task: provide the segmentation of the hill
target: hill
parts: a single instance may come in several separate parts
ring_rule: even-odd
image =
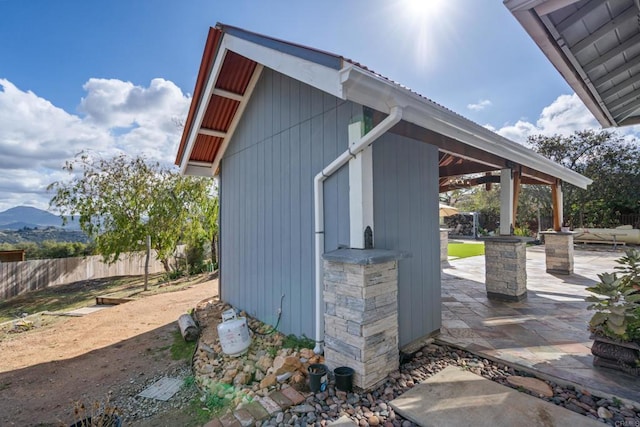
[[[24,206],[19,206],[0,212],[0,230],[18,230],[24,228],[33,228],[54,227],[63,228],[62,219],[58,216],[46,211],[34,207]],[[79,229],[77,223],[70,223],[63,227],[66,229]]]
[[[43,228],[23,228],[16,230],[0,230],[0,244],[6,243],[12,245],[31,242],[39,244],[45,241],[68,242],[76,242],[89,243],[88,237],[81,230],[69,230],[57,227],[45,227]]]

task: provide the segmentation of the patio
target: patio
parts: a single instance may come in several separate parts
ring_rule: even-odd
[[[587,325],[593,312],[586,310],[587,304],[583,298],[589,293],[584,289],[597,281],[597,274],[607,271],[614,272],[615,260],[621,256],[622,251],[590,250],[575,249],[575,273],[568,276],[546,274],[544,246],[527,247],[527,280],[528,298],[520,302],[499,302],[487,299],[484,281],[485,273],[483,256],[449,260],[448,265],[443,265],[442,284],[442,326],[439,341],[457,346],[494,360],[501,360],[524,371],[530,372],[542,378],[559,383],[572,384],[601,397],[613,396],[634,402],[640,403],[640,387],[638,379],[622,373],[592,366],[591,342]]]

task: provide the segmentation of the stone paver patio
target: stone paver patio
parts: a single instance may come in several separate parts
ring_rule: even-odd
[[[575,274],[563,276],[546,273],[545,266],[544,246],[527,247],[527,280],[528,298],[520,302],[500,302],[487,299],[484,281],[485,273],[483,256],[452,260],[443,266],[442,283],[442,322],[441,335],[437,338],[442,342],[452,344],[495,360],[502,360],[525,371],[535,372],[537,376],[554,381],[573,384],[602,397],[614,396],[634,402],[640,402],[640,379],[608,369],[593,367],[590,349],[592,343],[586,326],[593,312],[586,309],[587,305],[583,298],[589,293],[584,289],[597,281],[597,274],[607,271],[614,272],[615,260],[622,255],[623,251],[590,251],[575,249]]]

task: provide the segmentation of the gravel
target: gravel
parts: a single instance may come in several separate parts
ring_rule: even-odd
[[[308,395],[306,401],[283,412],[275,414],[272,418],[256,423],[258,427],[267,426],[310,425],[323,426],[345,414],[359,426],[410,427],[414,424],[395,413],[388,403],[417,384],[449,366],[457,366],[514,389],[506,379],[513,375],[531,377],[526,373],[517,371],[508,365],[494,362],[465,351],[447,346],[431,343],[412,355],[404,358],[399,370],[391,373],[385,383],[369,393],[360,392],[346,393],[335,389],[332,380],[325,392]],[[266,337],[255,336],[248,355],[231,360],[219,351],[219,345],[209,336],[208,340],[202,340],[194,361],[196,382],[204,389],[226,376],[231,379],[243,372],[251,372],[255,381],[244,384],[235,383],[234,392],[226,395],[235,404],[246,402],[257,396],[265,396],[274,390],[289,386],[286,381],[292,382],[296,376],[260,389],[261,369],[270,372],[264,364],[265,360],[270,361],[268,348],[275,344],[281,346],[282,335],[274,334]],[[545,381],[552,389],[553,397],[534,396],[612,426],[640,426],[640,408],[627,405],[618,400],[591,395],[586,391]],[[152,378],[135,378],[112,400],[124,414],[125,422],[149,417],[164,411],[188,407],[191,401],[203,395],[194,387],[184,387],[167,402],[138,397],[138,393],[164,376],[183,379],[193,375],[190,366],[186,365],[160,374]],[[220,310],[226,308],[222,303],[210,303],[204,308]],[[280,348],[277,355],[304,354]],[[302,384],[293,385],[299,388]],[[250,319],[250,325],[255,323]]]

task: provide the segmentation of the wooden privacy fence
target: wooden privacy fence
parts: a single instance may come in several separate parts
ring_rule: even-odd
[[[28,292],[53,286],[84,280],[127,275],[139,275],[144,274],[145,255],[143,251],[138,253],[123,254],[118,261],[112,264],[103,263],[101,256],[97,256],[35,260],[12,262],[0,262],[0,300],[7,299]],[[155,258],[155,252],[152,252],[149,268],[150,273],[164,272],[163,264]]]

